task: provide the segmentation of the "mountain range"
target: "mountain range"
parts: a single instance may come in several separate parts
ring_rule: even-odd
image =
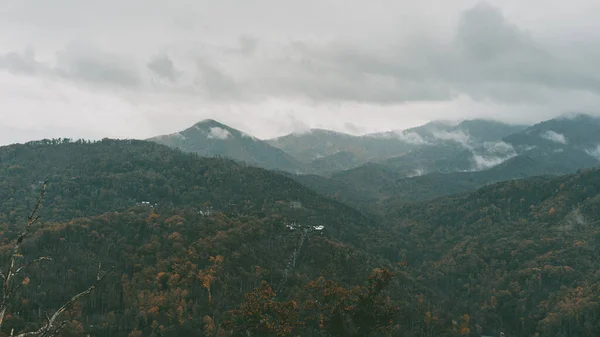
[[[202,121],[187,129],[172,134],[154,137],[149,140],[188,152],[198,153],[203,156],[223,156],[255,166],[301,174],[315,174],[329,176],[336,172],[357,168],[368,163],[380,164],[404,177],[408,177],[432,173],[473,172],[489,169],[517,156],[527,156],[537,161],[547,163],[548,171],[565,173],[577,168],[594,166],[600,157],[599,140],[600,123],[598,118],[585,115],[569,115],[542,122],[532,126],[512,125],[490,120],[468,120],[457,123],[435,121],[416,128],[357,136],[321,129],[314,129],[273,139],[261,140],[213,120]]]
[[[435,121],[415,128],[356,136],[322,129],[314,129],[269,140],[261,140],[212,120],[203,121],[186,130],[170,135],[155,137],[150,140],[189,152],[197,153],[203,156],[221,156],[252,165],[285,172],[291,178],[318,192],[367,211],[372,211],[386,206],[386,200],[411,202],[469,191],[494,182],[544,175],[558,175],[574,172],[578,169],[593,167],[600,163],[600,119],[582,114],[570,114],[529,126],[508,124],[490,120],[466,120],[461,122]]]
[[[498,141],[503,137],[524,129],[524,126],[504,124],[496,121],[476,120],[465,121],[457,125],[447,122],[432,122],[417,128],[358,136],[322,129],[314,129],[264,141],[213,120],[204,120],[185,130],[171,134],[154,137],[147,140],[205,156],[222,156],[257,166],[297,173],[331,174],[335,172],[358,167],[370,162],[388,162],[391,167],[396,159],[414,156],[427,160],[426,156],[436,156],[438,152],[461,151],[464,145]]]

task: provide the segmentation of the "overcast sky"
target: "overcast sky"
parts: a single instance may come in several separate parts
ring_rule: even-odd
[[[353,133],[407,128],[435,119],[494,118],[506,121],[531,123],[567,112],[600,113],[600,73],[596,67],[600,56],[600,2],[595,0],[491,0],[484,2],[473,0],[236,0],[111,0],[93,1],[71,0],[0,0],[0,145],[48,137],[99,138],[105,137],[142,138],[178,131],[206,118],[216,119],[263,139],[314,126]]]

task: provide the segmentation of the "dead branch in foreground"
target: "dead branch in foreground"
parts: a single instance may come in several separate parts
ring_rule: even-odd
[[[40,218],[37,213],[45,196],[47,183],[44,182],[40,195],[31,213],[27,219],[27,223],[22,231],[17,238],[13,247],[8,268],[5,274],[0,268],[0,280],[2,280],[2,288],[3,292],[0,303],[0,328],[1,330],[9,306],[15,294],[21,287],[24,283],[21,276],[30,266],[46,261],[53,260],[49,257],[39,257],[19,267],[17,265],[17,260],[22,256],[20,252],[23,241],[31,234],[31,228]],[[37,331],[22,333],[15,335],[13,330],[10,335],[14,337],[24,337],[28,336],[43,337],[48,337],[57,336],[60,331],[67,323],[66,321],[58,321],[61,314],[72,306],[81,298],[90,294],[108,275],[112,271],[112,267],[107,271],[103,273],[99,264],[96,281],[88,288],[74,296],[53,313],[52,316],[47,316],[44,324]],[[18,279],[22,281],[15,281]]]

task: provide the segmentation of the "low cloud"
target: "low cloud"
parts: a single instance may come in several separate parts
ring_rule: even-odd
[[[474,171],[478,171],[488,169],[497,166],[510,159],[517,155],[516,154],[505,156],[504,157],[498,156],[488,156],[484,155],[474,154],[472,158],[474,163]]]
[[[212,127],[208,136],[209,139],[216,139],[223,140],[227,139],[231,136],[233,136],[231,134],[228,130],[218,127]]]
[[[349,122],[345,122],[347,123],[344,123],[344,127],[345,131],[351,134],[357,135],[360,134],[364,134],[365,132],[364,128],[362,127]]]
[[[241,137],[248,138],[255,140],[257,140],[257,138],[247,133],[243,132],[241,132]]]
[[[560,120],[575,120],[579,118],[588,118],[591,116],[590,115],[578,112],[566,112],[568,113],[563,113],[556,117],[555,119]]]
[[[587,225],[587,221],[586,221],[585,217],[579,208],[576,208],[571,214],[571,220],[575,222],[575,224],[580,225],[580,226]]]
[[[495,142],[484,142],[483,146],[486,152],[489,153],[497,154],[501,155],[510,154],[515,154],[516,152],[513,146],[503,141],[499,141]]]
[[[472,160],[474,164],[473,170],[476,171],[488,169],[501,164],[506,161],[518,155],[513,146],[503,141],[498,141],[496,142],[485,142],[481,148],[472,150],[473,155]]]
[[[380,133],[367,134],[366,136],[377,138],[397,139],[407,143],[417,145],[424,145],[431,144],[422,136],[418,133],[414,131],[402,130],[396,130],[392,131]]]
[[[438,130],[432,132],[433,137],[438,140],[455,142],[461,145],[466,148],[471,148],[470,144],[471,138],[468,134],[462,131],[442,131]]]
[[[564,135],[551,130],[550,130],[541,134],[540,136],[545,139],[552,141],[556,143],[565,144],[567,144],[567,140],[565,136]]]
[[[401,131],[399,132],[394,132],[398,139],[410,144],[421,145],[429,144],[422,136],[415,132],[411,132]]]
[[[600,161],[600,144],[594,148],[585,150],[586,153],[591,156],[595,158]]]
[[[422,176],[426,174],[426,171],[424,169],[420,168],[419,168],[417,169],[416,169],[411,173],[406,176],[406,177],[410,178]]]

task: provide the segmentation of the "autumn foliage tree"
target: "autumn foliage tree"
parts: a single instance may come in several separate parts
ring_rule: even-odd
[[[389,297],[383,295],[383,291],[390,283],[394,274],[385,268],[376,268],[370,276],[366,286],[357,286],[346,288],[331,280],[326,280],[323,276],[316,280],[309,283],[307,287],[311,293],[311,299],[307,300],[304,307],[312,313],[306,318],[329,336],[350,337],[369,336],[375,332],[386,334],[391,333],[398,309],[391,301]]]
[[[385,269],[375,269],[369,278],[367,285],[347,288],[334,281],[328,280],[323,276],[307,284],[305,288],[306,292],[298,295],[297,301],[291,300],[284,301],[276,299],[276,294],[264,280],[260,287],[246,294],[246,301],[241,305],[240,309],[232,311],[233,319],[227,323],[229,329],[233,331],[234,336],[314,336],[367,337],[377,332],[379,337],[391,334],[394,328],[394,319],[398,312],[398,308],[394,305],[388,297],[383,295],[384,290],[389,284],[394,274]]]
[[[197,277],[202,282],[202,286],[207,290],[208,294],[208,300],[209,304],[212,304],[212,299],[211,284],[215,281],[217,272],[223,262],[223,256],[217,256],[215,257],[211,256],[209,260],[212,264],[205,270],[200,270]]]
[[[233,336],[292,336],[294,331],[301,326],[299,308],[296,302],[292,300],[286,301],[280,301],[276,300],[276,294],[271,287],[266,281],[262,281],[261,285],[245,295],[245,302],[241,305],[240,309],[232,311],[233,317],[231,321],[225,323],[226,328],[233,331]]]

